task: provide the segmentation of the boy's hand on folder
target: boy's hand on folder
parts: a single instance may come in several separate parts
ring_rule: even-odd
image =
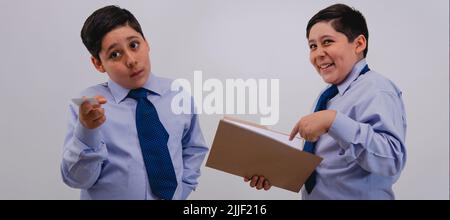
[[[105,114],[105,110],[100,106],[108,101],[102,96],[95,96],[96,100],[97,98],[98,104],[92,105],[89,101],[85,101],[80,105],[79,110],[79,119],[81,124],[85,127],[89,129],[93,129],[98,127],[103,124],[106,120]]]
[[[260,190],[264,188],[266,191],[270,189],[271,187],[271,185],[269,181],[262,176],[255,175],[250,179],[244,176],[244,181],[247,182],[249,182],[251,179],[250,186],[251,188],[256,187],[257,190]]]
[[[314,142],[318,140],[320,136],[328,131],[332,124],[336,116],[336,110],[322,110],[324,111],[319,111],[303,117],[299,120],[291,132],[289,140],[293,139],[297,133],[307,141]]]

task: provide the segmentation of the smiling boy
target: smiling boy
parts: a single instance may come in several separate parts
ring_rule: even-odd
[[[91,61],[99,72],[108,74],[109,80],[105,83],[93,86],[83,91],[80,96],[95,97],[100,104],[92,105],[86,101],[78,107],[71,103],[70,108],[69,128],[65,140],[61,171],[63,179],[68,186],[81,189],[81,199],[186,199],[198,184],[197,180],[200,174],[200,167],[207,151],[197,115],[193,114],[174,114],[171,108],[171,100],[178,93],[170,90],[171,80],[159,77],[152,73],[149,55],[150,48],[137,20],[128,10],[113,6],[107,6],[94,12],[85,22],[81,32],[82,41],[91,54]]]
[[[342,4],[335,4],[320,11],[310,19],[306,29],[306,34],[310,50],[310,61],[324,81],[330,85],[323,91],[316,102],[314,113],[301,118],[290,133],[291,141],[297,133],[307,141],[303,150],[316,154],[324,159],[306,182],[302,195],[303,199],[395,199],[392,186],[398,179],[406,161],[405,137],[406,133],[406,118],[401,92],[395,84],[378,73],[370,69],[365,59],[368,51],[368,31],[365,19],[359,11]],[[262,176],[253,176],[245,181],[251,181],[249,186],[268,190],[271,186],[269,181]]]

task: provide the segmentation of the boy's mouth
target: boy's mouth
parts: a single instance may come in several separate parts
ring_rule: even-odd
[[[320,71],[326,71],[328,70],[336,64],[333,63],[326,63],[318,65]]]
[[[144,70],[144,69],[137,71],[132,73],[130,76],[130,78],[133,78],[138,76],[142,74]]]

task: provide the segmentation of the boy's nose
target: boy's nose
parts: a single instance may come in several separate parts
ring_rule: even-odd
[[[323,59],[326,55],[326,53],[321,47],[317,47],[317,49],[311,53],[311,57],[309,57],[313,60],[317,60],[315,61]]]
[[[319,46],[319,48],[318,46],[315,52],[315,56],[320,57],[321,57],[325,56],[325,52],[323,48]]]
[[[127,59],[126,58],[126,63],[127,67],[131,68],[135,66],[136,66],[137,62],[137,60],[135,56],[131,53],[127,52],[129,53],[126,53]]]

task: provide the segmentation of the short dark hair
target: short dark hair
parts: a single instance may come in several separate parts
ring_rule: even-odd
[[[367,26],[366,21],[364,17],[361,12],[344,4],[334,4],[320,11],[311,18],[308,23],[306,30],[306,37],[309,38],[310,30],[314,24],[324,21],[331,21],[331,25],[336,31],[344,34],[348,38],[349,42],[353,42],[359,35],[364,35],[366,39],[367,43],[366,49],[364,51],[364,57],[366,57],[368,50],[369,35]]]
[[[100,60],[99,55],[101,48],[102,41],[105,35],[112,30],[118,27],[128,25],[136,31],[140,33],[145,40],[145,38],[139,23],[132,13],[127,10],[114,5],[110,5],[99,9],[92,13],[86,20],[83,26],[81,31],[81,35],[82,41],[85,46],[92,56]]]

